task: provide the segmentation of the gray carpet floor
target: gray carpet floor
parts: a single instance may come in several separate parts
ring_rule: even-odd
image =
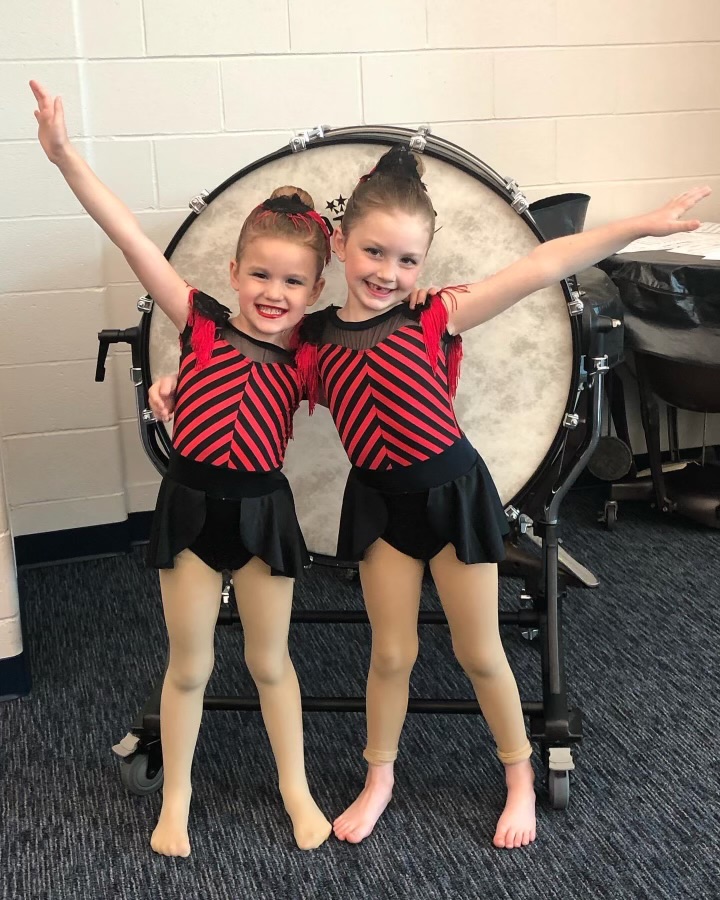
[[[0,706],[2,733],[2,792],[0,796],[0,896],[12,900],[75,900],[79,898],[199,898],[203,900],[339,898],[533,898],[654,898],[720,898],[720,792],[718,732],[720,701],[717,642],[720,631],[720,533],[677,519],[667,520],[640,505],[624,504],[616,532],[605,532],[594,522],[598,496],[578,491],[566,501],[563,512],[565,548],[598,575],[602,585],[595,591],[572,591],[565,606],[566,661],[571,699],[584,711],[585,739],[577,755],[569,810],[550,810],[538,762],[539,807],[537,844],[519,851],[495,851],[490,842],[503,799],[502,775],[484,723],[478,716],[410,715],[403,737],[395,798],[373,836],[357,847],[331,840],[312,854],[296,850],[274,783],[272,759],[258,713],[206,712],[196,756],[191,832],[194,854],[187,860],[156,858],[148,844],[161,796],[135,797],[124,790],[110,746],[124,735],[163,667],[165,644],[156,574],[145,568],[142,548],[130,555],[21,571],[20,584],[34,684],[32,696]],[[362,785],[363,718],[360,714],[306,713],[308,775],[320,806],[332,817],[342,810]],[[362,695],[368,656],[368,627],[356,625],[295,625],[291,649],[305,693]],[[470,698],[469,685],[453,660],[445,627],[423,626],[413,695]],[[330,570],[317,569],[297,588],[297,606],[358,608],[361,602],[358,586]],[[242,634],[226,627],[217,633],[217,666],[210,687],[211,693],[250,694],[253,690],[242,660]],[[539,699],[539,655],[513,628],[503,628],[507,651],[525,699]],[[502,586],[502,607],[514,608],[521,583],[507,579]],[[423,605],[432,609],[437,601],[428,582]]]

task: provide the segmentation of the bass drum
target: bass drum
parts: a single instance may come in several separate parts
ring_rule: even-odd
[[[567,433],[562,420],[574,408],[580,375],[579,330],[568,310],[569,291],[564,283],[537,292],[489,322],[463,335],[464,357],[456,407],[459,423],[488,464],[504,504],[535,516],[538,499],[554,492]],[[313,196],[318,211],[339,224],[346,201],[360,176],[368,172],[386,148],[397,142],[409,142],[416,133],[402,128],[361,127],[330,131],[298,153],[288,146],[241,170],[205,197],[206,208],[187,217],[165,253],[177,271],[190,283],[236,311],[236,299],[229,283],[228,267],[244,217],[278,185],[299,185]],[[441,286],[481,280],[532,250],[542,241],[530,215],[512,208],[512,194],[503,179],[481,161],[447,141],[425,135],[425,181],[437,212],[437,229],[421,282]],[[343,491],[349,465],[327,410],[319,407],[311,418],[304,403],[295,417],[294,435],[284,467],[291,484],[307,545],[315,555],[334,557]],[[145,318],[143,330],[143,375],[148,387],[159,376],[178,370],[178,339],[176,330],[156,306]],[[345,301],[345,284],[341,265],[334,258],[326,272],[327,283],[317,307]]]

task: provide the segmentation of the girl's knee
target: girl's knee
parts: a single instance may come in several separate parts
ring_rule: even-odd
[[[380,647],[373,645],[370,665],[373,672],[381,677],[392,677],[402,675],[409,675],[416,661],[418,654],[418,644],[417,640],[405,646],[387,645]]]
[[[245,660],[252,678],[257,686],[273,686],[283,681],[292,665],[287,649],[283,654],[265,654],[246,650]]]
[[[456,657],[464,672],[470,679],[479,678],[489,679],[501,674],[509,667],[501,642],[499,641],[491,647],[460,648],[453,646]]]
[[[174,659],[171,653],[166,679],[176,690],[187,692],[198,690],[204,690],[210,678],[214,665],[214,656],[200,656],[192,658]]]

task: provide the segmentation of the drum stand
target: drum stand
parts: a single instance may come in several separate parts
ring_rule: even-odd
[[[523,713],[529,717],[531,738],[539,742],[543,756],[551,805],[558,810],[568,807],[570,794],[569,773],[574,767],[571,747],[582,739],[582,721],[580,709],[568,707],[562,632],[562,606],[568,586],[595,587],[598,581],[591,574],[560,549],[558,514],[561,502],[591,456],[599,438],[601,426],[604,376],[608,369],[607,356],[602,353],[604,333],[620,323],[605,316],[595,316],[576,403],[585,412],[573,415],[574,426],[583,425],[583,437],[570,470],[561,472],[565,448],[558,453],[557,476],[563,483],[551,492],[551,498],[534,521],[512,510],[514,538],[508,545],[508,555],[499,568],[501,575],[524,578],[525,588],[520,596],[521,610],[499,613],[500,623],[518,626],[529,639],[537,638],[542,664],[542,701],[523,702]],[[158,791],[163,779],[159,713],[162,682],[160,678],[127,735],[112,748],[122,759],[121,780],[133,794],[144,795]],[[147,398],[143,382],[149,383],[149,373],[142,371],[140,346],[147,317],[140,326],[120,331],[101,331],[96,380],[104,379],[104,363],[109,343],[126,342],[131,345],[133,365],[130,374],[136,389],[140,433],[144,448],[160,473],[164,473],[165,433],[146,406]],[[408,712],[480,714],[476,700],[410,699]],[[297,610],[290,620],[295,623],[368,623],[365,611]],[[303,697],[303,711],[364,712],[365,698],[339,697]],[[258,697],[205,696],[204,710],[259,710]],[[239,615],[230,600],[230,583],[225,583],[218,624],[239,625]],[[447,624],[443,612],[420,612],[419,624]],[[524,534],[541,547],[540,558],[519,548],[519,535]],[[331,559],[315,556],[313,564],[329,563]],[[332,566],[346,568],[333,559]]]

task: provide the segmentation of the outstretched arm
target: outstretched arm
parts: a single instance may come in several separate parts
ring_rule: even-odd
[[[73,147],[67,134],[61,97],[52,97],[37,81],[31,81],[30,86],[38,104],[34,114],[38,122],[38,138],[49,160],[57,166],[71,189],[84,208],[122,252],[140,282],[181,332],[185,327],[188,311],[188,285],[175,271],[159,249],[142,231],[135,217],[123,202],[102,183]]]
[[[451,298],[447,296],[452,291],[447,291],[444,298],[449,312],[448,330],[450,334],[460,333],[486,321],[500,313],[531,293],[553,284],[596,263],[620,249],[631,241],[644,236],[661,236],[694,230],[700,226],[700,220],[684,220],[680,218],[711,192],[710,187],[697,187],[675,198],[656,211],[641,216],[620,220],[582,233],[556,239],[543,243],[517,262],[480,282],[468,285]]]

